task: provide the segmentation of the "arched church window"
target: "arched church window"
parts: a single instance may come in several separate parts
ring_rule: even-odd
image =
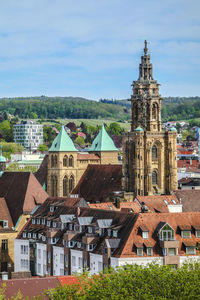
[[[75,180],[74,182],[74,177],[72,174],[69,179],[69,193],[71,193],[74,188]]]
[[[69,160],[69,167],[74,167],[74,159],[72,155],[70,155]]]
[[[157,147],[154,145],[153,144],[152,151],[152,158],[153,160],[157,159]]]
[[[155,121],[157,118],[157,104],[155,103],[153,103],[152,110],[152,117]]]
[[[57,176],[56,175],[52,175],[51,178],[51,188],[52,194],[51,192],[52,196],[52,197],[57,196]]]
[[[58,163],[57,159],[57,155],[55,155],[54,158],[54,166],[57,166],[57,161]]]
[[[66,174],[63,179],[63,196],[67,196],[68,194],[68,180]]]
[[[63,159],[63,166],[66,167],[68,166],[68,156],[66,154]]]
[[[51,158],[51,167],[54,167],[54,155],[52,155]]]
[[[156,185],[157,183],[157,173],[158,172],[154,171],[152,173],[152,185]]]

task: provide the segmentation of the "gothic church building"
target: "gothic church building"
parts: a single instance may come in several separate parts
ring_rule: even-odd
[[[132,192],[136,195],[168,194],[177,189],[177,160],[176,141],[177,135],[175,127],[168,131],[162,130],[161,113],[161,103],[162,99],[159,93],[159,85],[153,77],[153,69],[147,47],[147,42],[145,41],[144,53],[141,58],[141,62],[139,68],[139,76],[138,80],[134,81],[132,85],[133,89],[133,94],[131,97],[132,119],[131,132],[124,135],[123,142],[123,176],[122,183],[124,191],[128,192]]]

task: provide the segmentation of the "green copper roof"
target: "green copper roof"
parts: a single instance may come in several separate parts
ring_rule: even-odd
[[[4,156],[0,155],[0,162],[6,162],[6,158]]]
[[[74,145],[73,142],[69,136],[66,132],[64,128],[64,126],[63,125],[59,133],[54,140],[51,147],[50,146],[49,152],[63,152],[67,151],[72,152],[77,151],[77,150]]]
[[[137,131],[145,131],[139,126],[134,130]]]
[[[169,130],[171,131],[175,131],[173,132],[177,131],[175,127],[173,127]]]
[[[94,140],[91,147],[88,151],[118,151],[118,150],[115,146],[113,141],[108,134],[105,129],[104,125],[103,125],[100,131]]]

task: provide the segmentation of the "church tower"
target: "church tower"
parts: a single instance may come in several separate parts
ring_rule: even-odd
[[[170,194],[172,191],[177,189],[177,163],[176,140],[177,136],[175,127],[168,131],[162,131],[161,112],[161,103],[162,99],[159,93],[159,85],[153,77],[153,68],[150,59],[150,54],[148,54],[147,41],[145,41],[144,53],[141,58],[141,62],[139,66],[139,76],[138,80],[134,81],[132,85],[133,89],[133,94],[131,98],[132,117],[131,132],[127,133],[123,138],[123,174],[122,185],[124,190],[128,192],[132,192],[137,195]]]

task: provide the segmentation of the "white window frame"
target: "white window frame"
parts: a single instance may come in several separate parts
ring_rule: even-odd
[[[35,224],[35,220],[36,219],[32,218],[32,224]]]
[[[177,255],[177,249],[176,248],[168,248],[168,256],[173,256]],[[173,249],[173,251],[171,250]]]
[[[194,246],[186,246],[186,254],[189,254],[196,255],[196,247]],[[192,250],[194,251],[191,251]]]
[[[149,232],[147,231],[142,231],[142,238],[144,239],[148,239],[149,237]]]
[[[200,230],[195,230],[195,236],[196,238],[200,238]]]
[[[22,234],[23,238],[26,238],[26,232],[22,232],[24,233]]]
[[[149,256],[153,256],[153,247],[147,247],[146,250],[147,255]]]
[[[50,227],[51,225],[51,221],[47,220],[47,226]]]
[[[113,237],[117,237],[118,235],[118,231],[117,230],[113,230]]]
[[[45,225],[45,221],[44,217],[41,221],[41,224],[44,225]]]
[[[57,226],[57,222],[54,221],[53,224],[53,228],[56,228]]]
[[[143,248],[138,248],[137,246],[137,256],[143,256]]]
[[[181,230],[181,236],[182,238],[186,238],[187,240],[187,238],[191,238],[191,230]],[[188,237],[187,235],[188,233]],[[186,233],[187,233],[187,234],[186,235]]]

